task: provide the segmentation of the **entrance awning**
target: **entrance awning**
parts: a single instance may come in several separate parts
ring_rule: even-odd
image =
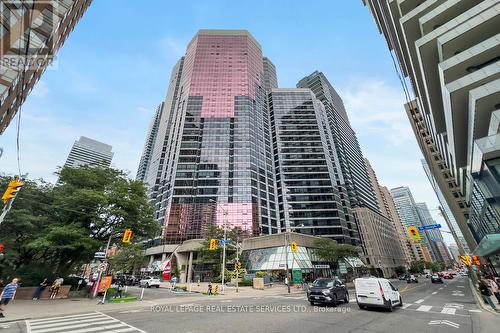
[[[479,256],[486,257],[498,254],[500,253],[500,233],[496,233],[498,234],[489,234],[483,237],[483,238],[473,252],[473,254]]]

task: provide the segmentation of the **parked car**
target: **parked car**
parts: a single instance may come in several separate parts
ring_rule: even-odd
[[[160,286],[160,281],[158,278],[149,276],[151,277],[146,277],[139,281],[139,286],[149,288],[155,286],[153,287],[159,288]]]
[[[443,279],[453,279],[453,275],[448,273],[443,273]]]
[[[347,288],[340,280],[333,278],[319,278],[314,281],[310,287],[307,292],[308,300],[312,306],[316,303],[329,304],[336,306],[339,300],[343,300],[345,303],[349,303],[349,296]]]
[[[407,276],[406,275],[402,275],[397,278],[400,280],[406,280]]]
[[[431,283],[444,283],[443,279],[439,276],[436,274],[435,274],[431,276]]]
[[[418,283],[418,280],[416,276],[414,275],[411,275],[407,276],[407,280],[406,278],[407,283]]]
[[[365,278],[358,278],[354,280],[357,303],[360,309],[363,309],[371,307],[381,307],[392,311],[395,306],[401,307],[403,304],[402,298],[397,288],[392,285],[389,280],[383,278],[367,277]]]

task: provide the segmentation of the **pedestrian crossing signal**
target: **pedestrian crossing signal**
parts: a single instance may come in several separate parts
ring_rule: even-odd
[[[290,245],[291,247],[291,251],[292,253],[296,253],[297,251],[297,244],[294,240],[293,243],[292,241]]]
[[[128,242],[129,244],[133,233],[131,229],[125,229],[124,235],[123,236],[122,243],[128,244]]]
[[[214,239],[210,239],[209,250],[215,250],[216,246],[216,240]]]
[[[479,257],[474,255],[473,257],[472,255],[472,260],[474,264],[475,265],[479,267],[481,266],[481,262],[479,258]]]
[[[417,226],[411,226],[407,228],[408,232],[410,236],[413,241],[417,242],[421,241],[421,237],[418,231],[418,230]]]

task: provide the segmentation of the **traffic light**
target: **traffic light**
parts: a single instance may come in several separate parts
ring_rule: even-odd
[[[464,263],[464,265],[468,267],[471,266],[472,262],[469,256],[467,255],[461,255],[459,256],[460,260]]]
[[[237,261],[235,264],[235,268],[238,270],[242,269],[241,268],[241,262]]]
[[[298,252],[297,251],[297,243],[294,241],[290,243],[291,248],[291,252],[294,253]]]
[[[5,192],[2,197],[3,203],[5,204],[11,199],[15,198],[15,197],[20,189],[20,188],[25,184],[20,181],[18,177],[16,176],[15,178],[8,183],[8,186]]]
[[[124,235],[123,236],[122,243],[128,243],[126,244],[130,243],[131,238],[133,233],[131,229],[125,229]]]
[[[412,240],[415,240],[413,241],[417,242],[421,240],[421,237],[418,231],[418,230],[417,226],[411,226],[407,228],[409,234]]]
[[[479,267],[481,266],[481,261],[480,261],[479,257],[474,255],[473,257],[472,255],[472,261],[475,263],[473,264]]]
[[[216,240],[214,239],[210,239],[209,250],[215,250],[216,246]]]

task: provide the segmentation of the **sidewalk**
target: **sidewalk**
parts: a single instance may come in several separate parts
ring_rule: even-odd
[[[490,296],[491,300],[495,304],[497,311],[493,310],[489,305],[485,303],[482,297],[482,296],[474,285],[470,278],[469,280],[468,278],[470,286],[471,289],[477,304],[483,309],[500,317],[500,304],[498,304],[496,297],[492,296]]]
[[[172,297],[123,303],[116,303],[98,304],[100,298],[93,299],[81,298],[54,300],[42,300],[38,301],[26,300],[15,300],[5,307],[4,313],[6,318],[0,319],[0,324],[6,322],[48,317],[69,315],[95,311],[110,311],[123,310],[123,311],[140,308],[150,308],[156,305],[161,305],[191,303],[202,300],[219,300],[227,298],[244,298],[268,296],[288,295],[286,285],[277,285],[261,290],[257,290],[250,287],[240,287],[238,294],[235,287],[226,287],[225,295],[209,296],[204,295],[200,292],[205,292],[207,287],[200,283],[200,287],[196,284],[191,285],[193,291],[199,291],[182,297]],[[305,291],[291,287],[291,294],[295,295],[304,294]],[[168,286],[162,286],[164,289]]]

